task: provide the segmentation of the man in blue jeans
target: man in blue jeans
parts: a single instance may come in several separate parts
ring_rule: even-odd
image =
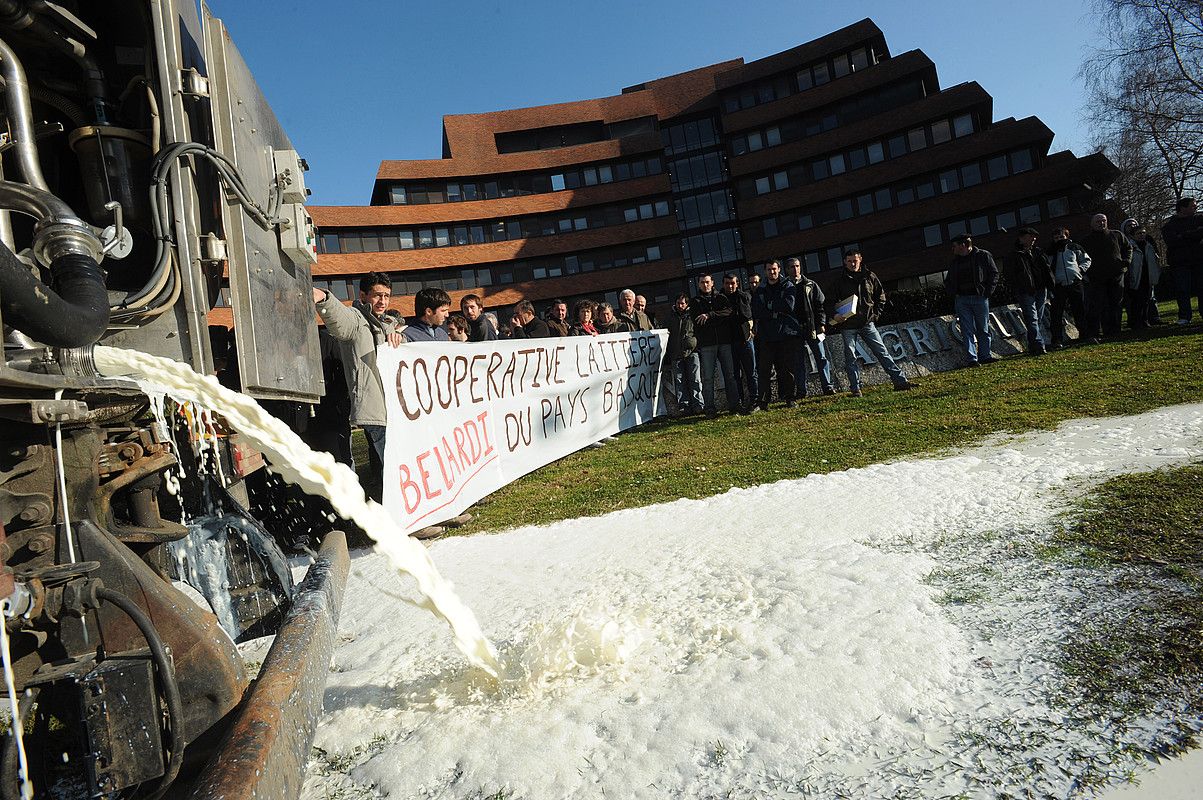
[[[821,288],[803,273],[800,258],[792,257],[787,260],[787,276],[795,286],[795,315],[799,321],[801,342],[796,377],[795,398],[800,399],[807,395],[810,367],[807,350],[813,356],[816,369],[820,379],[821,390],[824,395],[835,395],[835,390],[832,381],[831,371],[824,344],[826,333],[825,296]]]
[[[884,288],[876,275],[864,267],[862,253],[855,248],[844,252],[842,272],[835,280],[827,297],[828,329],[840,333],[843,340],[845,364],[851,396],[862,397],[860,378],[861,374],[854,346],[857,336],[866,343],[893,384],[895,391],[908,390],[916,386],[904,376],[888,351],[874,323],[883,310],[886,300]]]
[[[997,285],[998,277],[997,267],[991,254],[973,245],[972,237],[967,234],[961,234],[952,238],[953,260],[944,279],[945,289],[954,296],[954,310],[963,335],[963,344],[970,366],[994,363],[997,359],[992,356],[989,326],[989,298]]]
[[[1026,227],[1019,230],[1015,249],[1006,261],[1007,279],[1022,313],[1027,333],[1028,351],[1030,355],[1043,355],[1046,351],[1046,343],[1040,326],[1046,321],[1046,310],[1049,292],[1054,286],[1052,270],[1047,255],[1035,245],[1039,234],[1034,228]]]

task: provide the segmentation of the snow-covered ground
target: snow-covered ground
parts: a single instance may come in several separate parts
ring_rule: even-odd
[[[1111,476],[1203,459],[1203,404],[1173,407],[1135,417],[1071,422],[1054,431],[996,440],[943,458],[901,462],[729,491],[725,495],[434,543],[430,553],[498,646],[506,672],[499,687],[470,669],[435,618],[395,599],[409,591],[382,556],[357,553],[345,597],[336,652],[303,798],[785,797],[990,796],[1001,793],[1072,796],[1091,780],[1115,781],[1146,768],[1121,749],[1147,750],[1173,738],[1172,725],[1198,730],[1203,721],[1166,704],[1121,726],[1073,713],[1049,697],[1057,692],[1056,645],[1074,626],[1098,575],[1030,555],[1074,497]]]

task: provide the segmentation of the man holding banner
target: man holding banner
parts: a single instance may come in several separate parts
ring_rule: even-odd
[[[369,443],[369,478],[366,490],[371,498],[380,501],[386,427],[386,409],[384,388],[377,367],[377,349],[386,342],[396,348],[403,339],[391,317],[385,315],[391,300],[391,280],[384,273],[369,273],[360,280],[360,298],[349,308],[327,291],[315,288],[311,293],[317,310],[329,334],[338,344],[338,354],[343,366],[351,402],[351,424],[362,428]]]

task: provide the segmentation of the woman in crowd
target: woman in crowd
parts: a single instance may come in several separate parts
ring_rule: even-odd
[[[598,336],[598,330],[594,325],[592,320],[595,304],[592,300],[582,299],[575,304],[574,310],[574,314],[576,321],[572,326],[570,331],[571,335],[581,335]]]

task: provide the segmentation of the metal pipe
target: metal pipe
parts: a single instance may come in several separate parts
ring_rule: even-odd
[[[38,222],[35,231],[34,253],[42,263],[48,265],[60,256],[70,252],[85,254],[97,260],[101,257],[102,247],[98,238],[89,226],[77,216],[71,207],[53,194],[24,184],[0,180],[0,208],[16,211],[35,218]]]
[[[292,605],[264,661],[258,678],[216,753],[195,783],[188,800],[253,800],[257,798],[294,798],[299,796],[328,672],[349,564],[344,533],[335,530],[326,535],[320,551],[294,596]]]
[[[0,77],[4,81],[10,127],[14,135],[18,169],[22,178],[32,186],[45,191],[49,190],[40,166],[33,129],[31,103],[28,83],[24,69],[15,53],[7,43],[0,39]]]

